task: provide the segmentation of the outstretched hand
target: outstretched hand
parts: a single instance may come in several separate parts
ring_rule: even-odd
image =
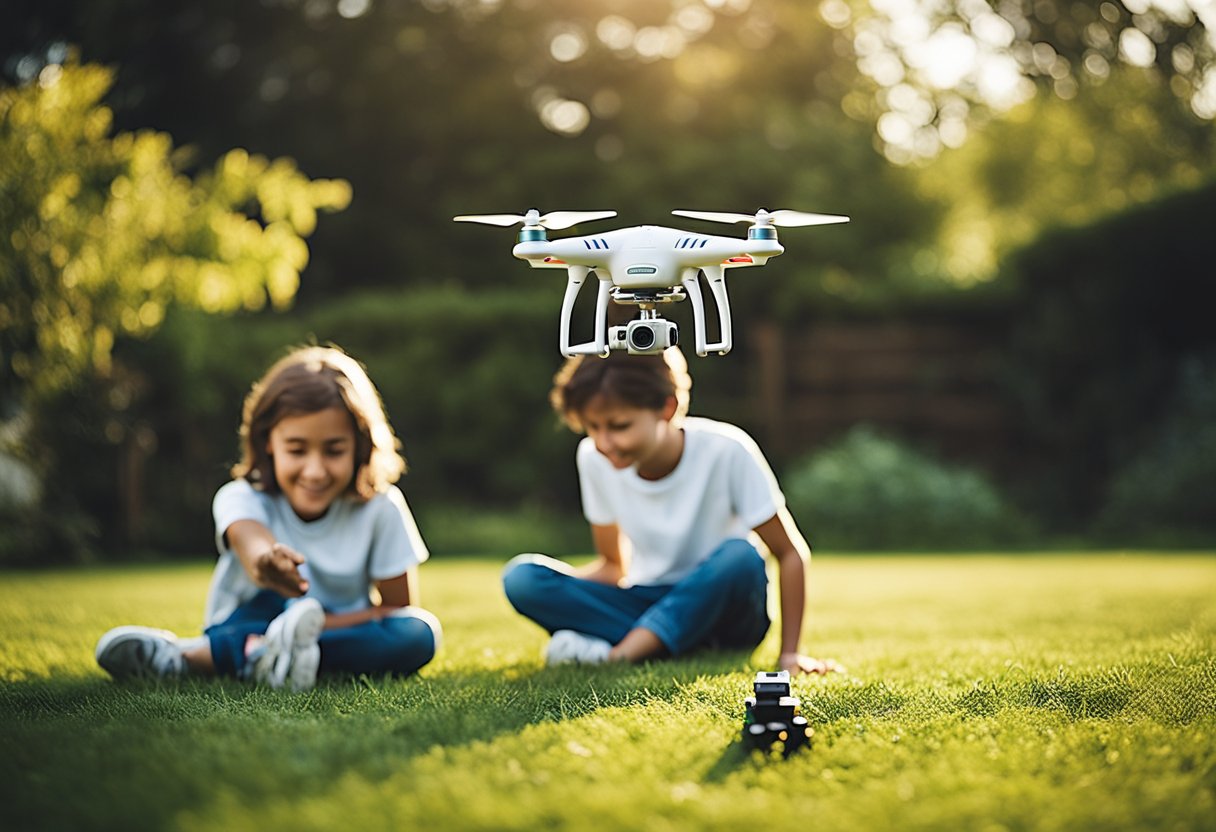
[[[819,659],[798,653],[782,653],[779,662],[781,669],[788,671],[792,677],[801,674],[814,674],[825,675],[835,672],[845,672],[845,668],[833,659]]]
[[[275,542],[271,548],[258,557],[255,563],[256,580],[259,585],[272,590],[288,598],[298,597],[307,593],[308,583],[300,573],[298,567],[305,562],[304,557],[284,544]]]

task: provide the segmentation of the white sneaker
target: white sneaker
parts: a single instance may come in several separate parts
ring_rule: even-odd
[[[175,678],[183,676],[187,667],[175,633],[164,630],[132,625],[114,628],[103,635],[97,644],[95,657],[99,665],[117,680],[132,678]]]
[[[608,641],[571,630],[558,630],[553,633],[546,650],[545,659],[547,665],[553,665],[569,663],[584,664],[597,664],[607,662],[612,645]]]
[[[315,683],[320,660],[320,651],[317,641],[324,627],[325,615],[322,607],[316,599],[306,598],[292,604],[270,623],[262,642],[249,657],[248,673],[253,680],[277,689],[287,686],[294,692],[311,689]]]

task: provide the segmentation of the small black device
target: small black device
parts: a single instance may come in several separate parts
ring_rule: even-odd
[[[770,751],[777,745],[781,745],[783,756],[787,757],[802,746],[809,745],[813,731],[805,718],[799,715],[800,699],[791,695],[790,675],[787,670],[777,671],[761,671],[756,674],[753,686],[754,695],[745,699],[745,716],[743,730],[743,741],[749,748]]]

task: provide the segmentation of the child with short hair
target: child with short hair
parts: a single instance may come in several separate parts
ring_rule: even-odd
[[[170,677],[198,673],[250,679],[274,688],[310,689],[319,673],[412,674],[432,659],[442,637],[439,621],[418,605],[417,566],[429,556],[401,491],[394,484],[406,467],[377,391],[361,365],[336,347],[309,346],[295,349],[272,366],[246,397],[240,430],[241,460],[232,468],[233,479],[218,490],[213,502],[218,557],[206,603],[204,637],[191,641],[180,640],[171,632],[136,626],[119,627],[104,634],[96,648],[96,661],[116,679],[139,676]]]
[[[805,562],[811,553],[788,511],[774,475],[754,441],[735,425],[687,415],[691,382],[683,355],[673,347],[660,356],[613,353],[607,358],[577,356],[569,360],[556,376],[550,402],[572,430],[586,434],[576,454],[583,507],[598,558],[580,571],[545,555],[523,554],[508,562],[503,575],[505,593],[516,610],[552,633],[545,655],[548,663],[638,661],[662,655],[680,655],[701,647],[754,649],[768,631],[766,563],[749,539],[753,532],[775,558],[780,587],[781,634],[780,667],[793,673],[824,673],[841,668],[834,662],[807,657],[799,649],[805,601]]]

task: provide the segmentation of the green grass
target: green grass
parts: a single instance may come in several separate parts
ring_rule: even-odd
[[[196,633],[209,573],[205,564],[0,574],[0,827],[7,829],[648,829],[964,829],[968,830],[1215,829],[1216,818],[1216,557],[1209,555],[815,557],[807,648],[846,663],[849,674],[795,685],[816,732],[813,747],[785,761],[745,752],[738,739],[753,671],[771,668],[778,650],[774,632],[754,655],[712,654],[634,667],[544,669],[539,658],[544,634],[512,613],[499,591],[496,561],[439,559],[423,567],[425,602],[445,623],[447,644],[419,678],[339,679],[300,696],[215,681],[115,686],[92,663],[94,641],[108,627],[136,621]]]

